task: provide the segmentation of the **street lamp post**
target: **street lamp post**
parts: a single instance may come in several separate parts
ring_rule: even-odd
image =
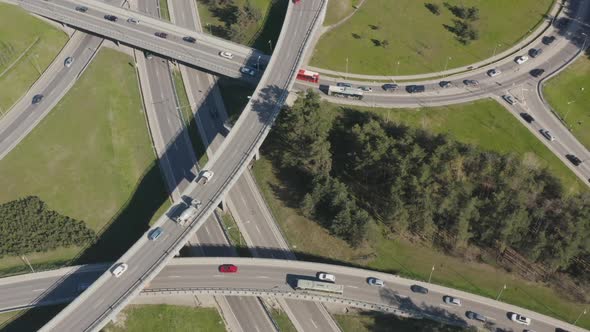
[[[498,47],[502,45],[503,44],[496,44],[496,46],[494,48],[492,58],[495,56],[496,52]]]
[[[498,302],[503,292],[506,288],[506,284],[504,284],[502,289],[500,291],[496,299]]]
[[[573,323],[573,325],[576,325],[578,321],[581,317],[581,316],[586,314],[587,312],[587,308],[585,308],[576,319]]]
[[[273,51],[272,40],[268,40],[268,42],[270,46],[270,52],[272,55]]]
[[[396,76],[399,76],[399,69],[400,61],[397,61],[396,72]]]
[[[261,56],[259,55],[257,59],[257,70],[260,71],[260,60]]]
[[[431,281],[432,275],[435,269],[435,265],[433,265],[429,276],[428,283],[432,282]]]
[[[345,79],[347,79],[348,73],[348,56],[346,59],[346,72]]]
[[[447,57],[445,65],[443,72],[443,79],[446,75],[446,73],[445,73],[447,69],[449,61],[450,60],[453,58],[449,56],[450,57]]]

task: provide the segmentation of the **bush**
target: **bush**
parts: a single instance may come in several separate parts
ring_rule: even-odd
[[[21,199],[5,203],[0,205],[0,257],[7,255],[20,255],[35,252],[41,252],[61,247],[65,247],[73,245],[84,245],[95,239],[94,231],[86,227],[85,223],[60,214],[48,208],[45,203],[35,196],[29,196]]]
[[[440,9],[439,5],[432,3],[426,3],[425,6],[430,12],[438,16],[440,15]]]

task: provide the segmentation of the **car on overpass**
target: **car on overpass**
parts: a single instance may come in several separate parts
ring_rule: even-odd
[[[392,92],[398,89],[398,85],[393,83],[382,84],[382,89],[389,92]]]
[[[530,73],[533,77],[537,78],[544,74],[545,70],[540,68],[538,68],[530,71]]]
[[[240,72],[244,74],[246,74],[250,76],[256,76],[256,70],[252,68],[245,66],[243,67],[241,67]]]
[[[450,81],[441,81],[440,80],[439,85],[442,88],[446,88],[444,89],[452,87],[452,82]]]
[[[520,113],[520,115],[527,123],[531,123],[535,121],[535,119],[529,114],[525,112],[521,112],[523,113]]]
[[[469,86],[478,86],[479,84],[480,83],[476,80],[470,79],[466,79],[463,81],[464,85]]]
[[[110,21],[113,22],[117,22],[118,19],[117,16],[113,15],[105,15],[104,17],[105,19]]]
[[[317,277],[319,280],[324,281],[335,283],[336,281],[335,275],[323,272],[318,272]]]
[[[190,43],[195,43],[196,41],[197,40],[193,37],[189,36],[186,36],[182,38],[183,40],[184,41]]]
[[[70,56],[71,57],[67,57],[64,62],[64,66],[68,68],[73,64],[74,58]]]
[[[513,105],[517,104],[518,102],[512,95],[508,94],[504,95],[502,97],[508,104]]]
[[[412,285],[410,288],[412,292],[417,293],[424,294],[428,294],[429,290],[426,288],[422,286],[418,285]]]
[[[410,86],[406,86],[406,91],[409,93],[421,93],[425,91],[425,86],[423,85],[408,85]]]
[[[480,321],[485,323],[487,320],[488,319],[484,316],[478,313],[472,311],[468,311],[467,310],[466,315],[469,319]]]
[[[115,266],[112,270],[111,268],[111,274],[117,278],[118,278],[128,269],[128,265],[124,263],[120,263],[116,265]]]
[[[501,74],[501,71],[497,69],[492,69],[487,72],[487,74],[488,76],[493,77],[497,76]]]
[[[516,57],[515,62],[518,64],[522,64],[529,60],[528,56],[524,55],[522,56],[520,56]]]
[[[383,280],[374,277],[370,277],[367,279],[367,283],[372,286],[383,287],[384,285],[384,284]]]
[[[227,51],[221,51],[220,53],[219,51],[219,56],[227,59],[233,59],[233,54]]]
[[[572,154],[567,154],[566,157],[574,166],[579,166],[582,162],[578,157]]]
[[[448,304],[456,306],[461,306],[462,304],[461,300],[458,298],[452,296],[448,296],[447,294],[447,296],[443,296],[443,301],[447,304]]]
[[[128,23],[135,24],[139,24],[139,20],[135,18],[131,17],[130,16],[127,20]]]
[[[84,6],[77,6],[76,5],[75,10],[82,13],[86,13],[88,11],[88,7]]]
[[[236,273],[238,272],[238,268],[236,265],[230,264],[224,264],[219,266],[218,271],[222,273]]]
[[[166,39],[168,36],[168,34],[164,32],[155,32],[154,35],[160,38]]]
[[[151,230],[148,234],[148,239],[154,241],[158,239],[163,233],[163,231],[161,227],[156,227],[155,229]]]
[[[531,324],[531,319],[520,314],[516,313],[510,313],[509,317],[510,317],[511,320],[515,322],[523,325],[527,325],[527,326]]]

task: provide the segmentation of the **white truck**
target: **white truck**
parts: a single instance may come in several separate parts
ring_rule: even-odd
[[[183,225],[188,221],[189,221],[195,217],[201,204],[201,202],[197,200],[192,200],[189,205],[184,202],[179,205],[179,209],[183,209],[184,210],[181,214],[176,217],[176,221],[179,225]]]
[[[205,184],[211,180],[214,174],[214,172],[209,170],[202,170],[199,174],[199,175],[195,180],[196,183],[200,183]]]

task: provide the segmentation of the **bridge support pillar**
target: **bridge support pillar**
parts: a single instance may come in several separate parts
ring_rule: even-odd
[[[229,212],[229,209],[227,203],[225,199],[222,199],[222,200],[219,205],[218,208],[224,213]]]
[[[260,159],[260,154],[259,149],[256,149],[255,153],[254,154],[253,160],[256,161]]]

